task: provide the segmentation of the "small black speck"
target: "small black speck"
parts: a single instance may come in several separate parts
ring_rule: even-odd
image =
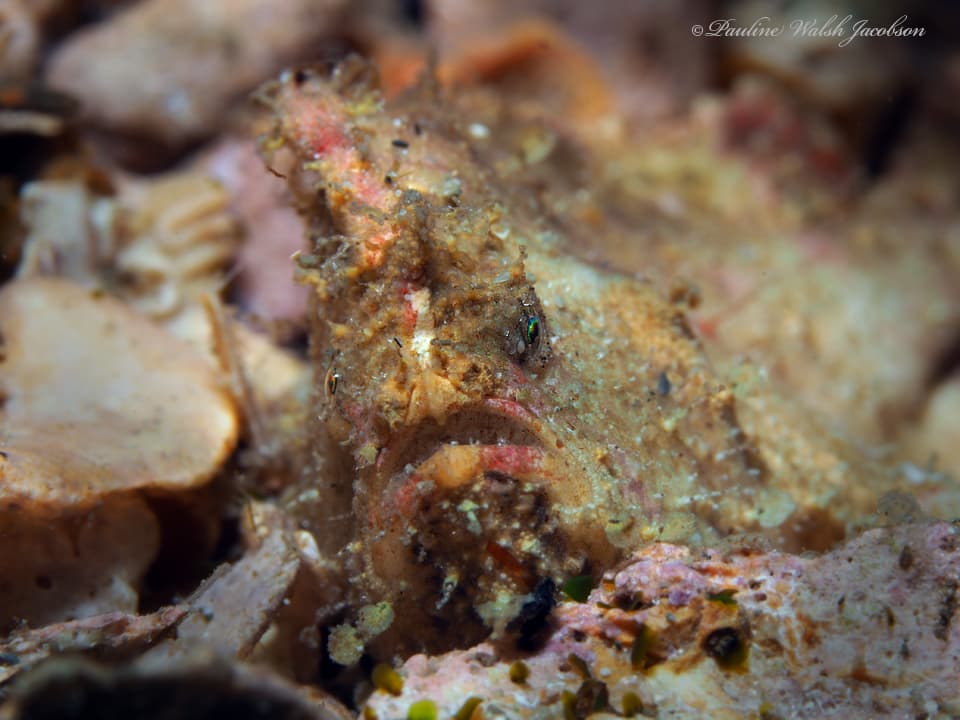
[[[483,667],[488,668],[493,666],[497,663],[497,658],[494,654],[486,652],[478,652],[471,658]]]
[[[422,128],[419,123],[415,122],[413,126],[414,131],[415,135],[420,136],[422,133]]]
[[[47,576],[43,575],[38,575],[35,579],[35,583],[37,587],[44,590],[48,590],[52,588],[52,583],[51,579]]]
[[[297,86],[303,85],[308,79],[308,75],[306,71],[302,69],[299,69],[294,72],[293,78],[294,82]]]
[[[7,458],[8,460],[8,454],[4,451],[0,450],[0,459],[6,460]]]
[[[907,545],[905,545],[900,554],[898,562],[900,569],[906,571],[910,569],[914,562],[914,556],[911,548]]]
[[[404,149],[409,147],[409,143],[407,141],[400,139],[393,139],[391,144],[395,147]]]
[[[719,662],[730,662],[742,649],[742,641],[736,629],[732,627],[722,627],[710,633],[705,639],[703,645],[704,651],[710,656]]]
[[[934,629],[933,633],[936,638],[945,641],[948,639],[950,626],[952,622],[954,614],[958,605],[957,597],[958,591],[958,583],[955,581],[947,583]]]
[[[396,345],[397,347],[402,349],[403,345],[399,338],[395,337],[393,337],[393,341]]]
[[[846,599],[844,595],[839,598],[837,602],[837,606],[838,610],[842,610],[845,604]]]
[[[672,385],[666,373],[667,372],[661,372],[658,379],[657,388],[658,393],[662,396],[668,395],[672,389]]]
[[[392,185],[393,183],[393,177],[389,174],[384,177],[384,183],[387,185]]]

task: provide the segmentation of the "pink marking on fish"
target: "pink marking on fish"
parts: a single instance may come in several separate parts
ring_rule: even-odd
[[[329,200],[332,209],[341,209],[352,200],[384,212],[391,212],[398,202],[392,190],[384,186],[377,175],[371,171],[370,163],[360,154],[353,139],[345,128],[349,127],[346,113],[340,100],[331,94],[320,101],[314,96],[293,92],[286,99],[288,121],[291,125],[290,133],[311,156],[322,163],[321,174],[331,180]],[[383,263],[387,249],[395,238],[395,229],[351,211],[355,234],[363,238],[360,265],[363,270],[377,267]]]
[[[415,293],[422,287],[411,282],[404,282],[402,289],[402,294],[404,303],[403,310],[403,322],[406,329],[412,334],[416,326],[419,313],[415,304]]]
[[[363,242],[362,267],[368,269],[378,267],[384,260],[387,249],[392,242],[395,236],[394,232],[390,229],[373,235],[366,238]]]
[[[395,507],[405,517],[412,517],[417,511],[419,504],[419,496],[418,486],[422,479],[418,475],[414,474],[394,493],[393,499]]]
[[[544,455],[541,449],[529,446],[505,445],[503,446],[486,446],[481,449],[481,463],[484,470],[497,472],[512,476],[521,476],[535,472],[542,467]]]
[[[523,422],[535,422],[537,419],[535,415],[523,405],[513,400],[506,398],[489,398],[483,401],[488,407],[498,413]]]

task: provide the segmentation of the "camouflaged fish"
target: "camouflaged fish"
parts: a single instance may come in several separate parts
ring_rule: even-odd
[[[798,472],[782,479],[762,460],[762,441],[743,432],[734,391],[713,370],[683,311],[642,280],[586,264],[566,251],[564,233],[578,222],[577,190],[590,170],[580,143],[543,117],[513,109],[484,92],[449,95],[427,81],[397,101],[384,101],[369,65],[349,60],[331,74],[291,71],[262,92],[275,114],[274,127],[260,141],[270,168],[287,179],[313,236],[313,251],[298,259],[300,280],[312,285],[311,350],[316,369],[316,463],[307,469],[290,506],[325,548],[337,548],[359,601],[390,601],[398,616],[389,636],[404,647],[450,647],[450,632],[463,642],[509,623],[540,582],[604,572],[637,547],[657,539],[707,544],[734,533],[762,533],[775,544],[789,544],[813,513],[822,520],[826,511],[797,490]],[[838,511],[853,502],[837,495],[831,502]]]

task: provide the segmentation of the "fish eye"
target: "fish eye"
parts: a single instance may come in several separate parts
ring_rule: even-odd
[[[336,392],[338,388],[340,379],[340,375],[335,368],[330,368],[327,372],[324,384],[325,393],[328,398],[333,396]]]
[[[526,320],[524,338],[527,345],[532,348],[536,347],[539,339],[540,331],[540,323],[539,318],[535,316],[531,316]]]
[[[545,367],[551,356],[549,325],[546,319],[538,298],[531,287],[517,298],[519,306],[518,311],[511,312],[507,317],[507,324],[500,326],[506,352],[517,364]]]

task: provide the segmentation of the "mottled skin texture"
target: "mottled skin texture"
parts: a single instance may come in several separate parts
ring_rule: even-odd
[[[754,365],[808,415],[822,415],[825,431],[868,446],[893,443],[915,420],[960,332],[960,235],[956,234],[958,182],[953,171],[959,149],[953,137],[921,124],[901,145],[895,165],[880,179],[867,178],[851,157],[809,146],[813,137],[828,149],[840,143],[818,113],[775,90],[745,87],[632,140],[628,153],[618,144],[615,157],[599,160],[606,166],[602,185],[585,197],[575,218],[565,229],[566,249],[587,261],[642,273],[666,293],[680,292],[686,282],[696,287],[698,301],[689,319],[717,367]]]
[[[539,578],[601,572],[641,543],[658,538],[703,544],[732,533],[762,532],[781,546],[829,544],[852,512],[865,510],[889,481],[866,465],[857,471],[870,480],[869,491],[841,490],[829,479],[830,492],[805,493],[804,473],[847,472],[829,442],[796,430],[813,449],[782,474],[772,473],[761,458],[764,441],[746,435],[739,423],[735,390],[714,372],[679,303],[671,303],[643,280],[598,269],[567,254],[571,226],[584,231],[582,194],[576,192],[590,170],[581,144],[536,116],[519,117],[482,90],[450,98],[427,82],[386,108],[367,65],[347,62],[328,79],[305,72],[291,73],[263,93],[276,112],[276,126],[261,142],[271,169],[288,178],[312,233],[314,252],[299,259],[301,278],[313,286],[312,351],[317,370],[315,459],[289,504],[327,550],[340,551],[345,568],[357,574],[357,599],[393,601],[398,619],[387,638],[396,648],[441,647],[484,634],[478,614],[498,628],[516,609],[504,600],[530,592]]]

